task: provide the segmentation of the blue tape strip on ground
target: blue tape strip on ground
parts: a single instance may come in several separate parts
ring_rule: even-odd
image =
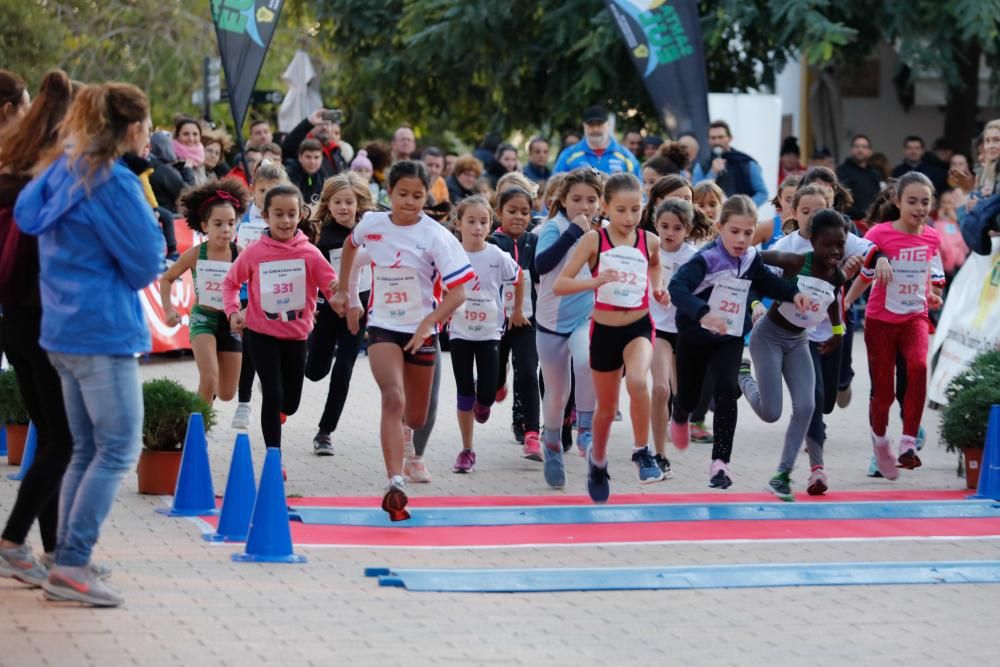
[[[808,563],[719,565],[715,566],[680,566],[644,568],[457,570],[419,569],[391,570],[370,568],[382,586],[403,587],[410,591],[439,592],[513,593],[587,591],[735,588],[756,588],[810,586],[1000,583],[1000,561],[958,561],[949,562]]]
[[[299,507],[294,509],[305,524],[400,528],[564,524],[633,523],[677,521],[732,520],[818,520],[1000,518],[1000,504],[995,501],[906,501],[900,502],[875,502],[671,504],[551,506],[460,508],[415,508],[409,521],[392,523],[380,508],[361,508]]]

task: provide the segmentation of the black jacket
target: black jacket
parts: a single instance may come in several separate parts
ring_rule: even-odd
[[[308,118],[301,121],[286,137],[282,145],[282,154],[287,163],[297,159],[300,145],[307,138],[313,127]],[[328,176],[337,174],[347,170],[348,165],[342,154],[339,145],[321,141],[324,155],[323,168]]]
[[[299,188],[302,193],[304,200],[308,204],[319,200],[325,180],[332,175],[327,170],[325,164],[319,171],[312,175],[306,174],[298,160],[289,160],[285,166],[290,181]]]
[[[948,166],[940,160],[931,152],[926,152],[917,165],[910,165],[904,162],[896,166],[893,170],[891,174],[893,178],[898,178],[910,171],[916,171],[921,173],[928,177],[934,186],[936,194],[939,194],[948,189],[947,179],[948,173]]]
[[[837,169],[837,176],[841,184],[852,193],[854,204],[845,212],[853,220],[860,220],[864,218],[869,208],[876,198],[881,188],[881,176],[877,170],[870,165],[863,167],[856,162],[853,157],[848,157]]]
[[[463,188],[456,178],[454,174],[446,178],[446,184],[448,188],[450,201],[453,205],[470,196],[477,194],[475,191]]]
[[[736,150],[730,150],[722,155],[726,162],[726,170],[716,178],[716,183],[727,196],[741,194],[751,197],[755,194],[752,183],[750,171],[750,164],[756,161],[751,156]],[[711,155],[702,162],[702,172],[708,174],[711,169],[711,163],[715,156]]]

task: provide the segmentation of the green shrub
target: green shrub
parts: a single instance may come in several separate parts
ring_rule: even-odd
[[[986,352],[977,357],[967,370],[955,376],[950,383],[946,391],[949,402],[944,411],[941,423],[941,436],[949,452],[961,449],[980,448],[984,446],[991,405],[1000,404],[1000,352]]]
[[[174,380],[162,378],[146,381],[143,385],[144,416],[143,433],[143,444],[146,449],[161,451],[174,451],[182,449],[189,417],[193,413],[200,412],[203,416],[206,432],[210,432],[215,422],[215,416],[213,408],[194,392],[190,391]]]
[[[0,424],[26,425],[29,421],[29,417],[21,396],[15,373],[11,370],[0,372]]]

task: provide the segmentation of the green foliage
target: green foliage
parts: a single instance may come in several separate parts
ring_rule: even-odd
[[[182,449],[188,420],[191,413],[200,412],[203,416],[206,432],[210,432],[215,423],[215,414],[213,408],[199,396],[172,379],[160,378],[143,382],[144,419],[143,430],[143,444],[146,449],[157,451],[174,451]]]
[[[20,389],[13,369],[0,373],[0,424],[26,425],[29,421],[29,417],[21,396]]]
[[[1000,351],[993,351],[978,356],[969,369],[955,376],[945,392],[949,402],[944,411],[941,423],[941,437],[947,444],[947,451],[954,451],[958,449],[979,448],[984,446],[989,414],[992,405],[1000,403]]]

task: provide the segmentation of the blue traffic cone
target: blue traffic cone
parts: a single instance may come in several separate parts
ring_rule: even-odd
[[[971,498],[1000,500],[1000,405],[996,404],[991,406],[978,483],[977,492]]]
[[[238,562],[265,562],[298,563],[306,562],[305,557],[294,554],[290,531],[290,524],[281,465],[281,452],[279,448],[267,448],[267,452],[244,553],[233,554],[232,559]]]
[[[192,413],[189,419],[172,508],[157,508],[157,512],[171,516],[200,516],[217,514],[214,490],[208,454],[206,437],[202,413]]]
[[[216,532],[204,535],[204,539],[214,542],[231,541],[246,541],[256,497],[256,488],[250,442],[248,434],[239,432],[236,439],[221,510]]]
[[[7,433],[5,424],[4,426],[0,426],[0,456],[7,456],[8,452],[7,441]]]
[[[8,479],[16,481],[23,480],[34,461],[37,447],[37,434],[33,423],[29,423],[29,427],[26,439],[25,446],[19,470],[15,473],[11,473],[7,475]]]

